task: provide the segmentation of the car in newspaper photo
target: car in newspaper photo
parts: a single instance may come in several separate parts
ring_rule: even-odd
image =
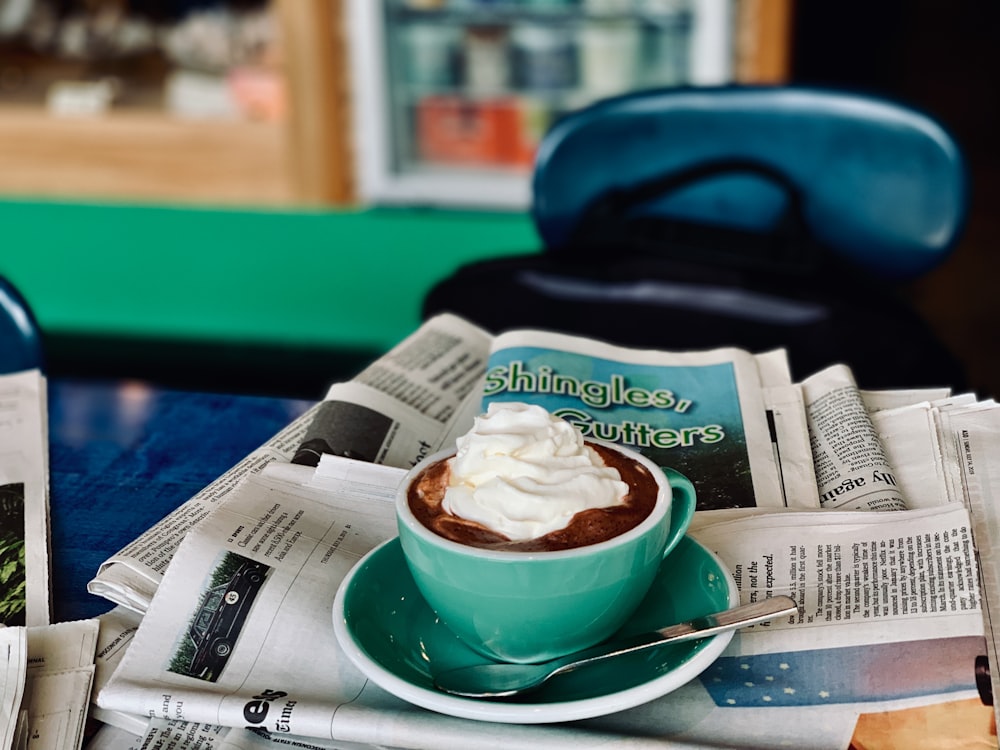
[[[209,586],[200,599],[200,603],[192,617],[185,637],[177,648],[168,670],[211,682],[218,680],[233,650],[253,604],[270,570],[270,566],[227,551],[209,578]]]

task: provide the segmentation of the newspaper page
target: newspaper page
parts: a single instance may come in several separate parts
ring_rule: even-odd
[[[901,512],[783,512],[701,527],[694,536],[719,555],[736,579],[744,602],[776,594],[790,595],[800,603],[800,615],[739,631],[724,654],[699,678],[663,700],[674,712],[656,711],[655,704],[597,721],[603,728],[613,724],[633,733],[639,729],[627,714],[645,722],[645,729],[676,727],[676,736],[691,746],[757,748],[996,747],[996,737],[977,687],[975,664],[985,647],[975,558],[969,518],[963,507],[952,505],[932,509]]]
[[[863,389],[859,391],[865,406],[871,415],[881,411],[910,406],[926,402],[942,401],[951,397],[952,393],[951,388],[928,388],[905,390],[867,390]],[[959,398],[975,401],[975,395],[971,394],[964,394]]]
[[[244,482],[229,501],[187,535],[115,672],[96,698],[100,708],[142,716],[237,726],[267,725],[282,733],[329,737],[331,720],[338,705],[356,700],[367,681],[337,649],[332,627],[332,605],[338,583],[358,560],[377,544],[396,534],[393,503],[326,489],[310,489],[302,479],[314,475],[311,467],[277,464]],[[386,467],[389,488],[397,485],[402,471]]]
[[[463,433],[471,423],[486,357],[490,334],[453,315],[441,315],[429,321],[348,383],[333,384],[324,400],[108,560],[100,568],[87,590],[139,613],[144,613],[175,551],[187,532],[224,502],[242,482],[274,461],[314,465],[323,452],[398,466],[408,466]]]
[[[988,637],[988,658],[982,661],[984,679],[988,681],[991,700],[1000,694],[1000,609],[1000,462],[996,459],[1000,454],[1000,410],[995,403],[970,405],[946,410],[942,423],[942,442],[951,445],[958,457],[962,478],[963,501],[968,504],[973,521],[973,530],[981,566],[985,619]],[[1000,722],[1000,701],[993,701],[998,714],[996,718]]]
[[[0,627],[0,744],[4,750],[17,746],[18,728],[24,726],[21,714],[21,706],[25,687],[27,663],[27,630],[23,627]]]
[[[22,710],[23,718],[26,724],[24,731],[32,750],[77,750],[82,746],[94,671],[94,658],[99,625],[97,620],[91,619],[27,628],[28,664]]]
[[[820,508],[819,496],[811,445],[808,439],[808,426],[802,389],[797,383],[789,385],[765,387],[763,391],[769,432],[772,436],[771,446],[778,469],[786,508]]]
[[[822,507],[842,509],[901,510],[907,507],[881,441],[849,368],[844,365],[834,365],[805,379],[802,384],[814,460],[814,466]]]
[[[815,486],[794,487],[786,494],[779,477],[777,435],[769,422],[764,387],[790,385],[786,382],[763,382],[756,357],[745,351],[731,348],[697,352],[667,352],[616,347],[584,338],[531,330],[503,333],[493,341],[483,392],[483,407],[492,401],[524,401],[538,404],[579,428],[585,437],[623,444],[687,476],[696,487],[699,510],[768,506],[815,507]],[[800,445],[808,445],[805,433],[798,434]]]
[[[89,711],[91,718],[104,724],[111,725],[133,735],[141,735],[145,733],[148,721],[146,717],[115,711],[106,710],[96,704],[96,696],[107,683],[120,663],[138,629],[143,615],[121,606],[117,606],[96,618],[99,622],[99,635],[94,660],[95,671]]]
[[[315,466],[321,454],[332,454],[397,467],[410,467],[452,441],[470,426],[476,408],[491,337],[487,332],[453,315],[445,314],[433,318],[350,381],[331,385],[293,462]]]
[[[149,750],[154,747],[160,750],[287,750],[291,747],[301,750],[390,750],[385,747],[341,741],[325,741],[314,738],[289,738],[258,731],[225,727],[217,725],[150,719],[139,732],[133,732],[110,726],[102,726],[87,745],[86,750]]]
[[[962,494],[956,491],[957,484],[950,479],[947,469],[949,464],[958,465],[953,461],[943,461],[942,456],[951,449],[942,443],[940,424],[942,410],[949,410],[975,401],[970,393],[958,396],[889,408],[871,413],[872,422],[884,447],[889,464],[894,468],[899,488],[909,508],[924,508],[948,502],[963,502]]]
[[[0,625],[40,626],[50,622],[49,508],[47,410],[46,378],[37,370],[0,375]]]
[[[242,486],[234,499],[188,535],[115,674],[97,697],[102,708],[163,720],[204,722],[237,728],[256,726],[258,734],[298,744],[303,737],[394,747],[430,748],[449,747],[639,747],[844,748],[877,731],[901,735],[919,725],[932,739],[988,730],[974,672],[975,661],[986,649],[969,517],[961,503],[905,512],[784,511],[699,526],[694,537],[718,555],[737,581],[744,602],[781,592],[801,602],[801,616],[741,631],[716,663],[686,686],[640,706],[598,718],[553,725],[498,725],[435,714],[393,697],[354,668],[332,634],[331,605],[338,583],[362,553],[394,535],[393,505],[384,498],[359,498],[317,490],[307,468],[274,466]],[[225,597],[250,570],[261,572],[230,650],[206,659],[194,644],[213,591]],[[399,470],[387,470],[380,484],[387,489],[398,484]],[[943,724],[928,729],[929,716]]]

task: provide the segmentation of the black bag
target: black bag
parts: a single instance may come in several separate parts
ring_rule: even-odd
[[[675,351],[733,346],[757,352],[786,347],[793,376],[797,381],[837,361],[851,366],[860,387],[873,389],[931,386],[965,387],[964,369],[893,286],[850,265],[811,237],[803,217],[800,191],[781,174],[755,162],[729,161],[707,165],[604,196],[590,206],[565,247],[544,249],[540,254],[504,257],[468,264],[434,286],[424,300],[423,318],[442,312],[453,312],[495,333],[516,328],[537,328],[585,336],[625,346]],[[705,178],[744,171],[774,182],[786,193],[785,212],[767,232],[687,222],[641,209],[655,200]]]

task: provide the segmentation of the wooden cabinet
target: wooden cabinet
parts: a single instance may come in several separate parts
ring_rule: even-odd
[[[0,96],[0,197],[276,207],[343,204],[352,202],[352,173],[341,50],[339,0],[273,0],[269,9],[282,41],[282,76],[287,104],[285,116],[278,119],[177,117],[164,110],[162,93],[144,96],[144,104],[110,108],[101,114],[64,116],[55,114],[44,104]]]
[[[284,125],[273,123],[174,120],[155,111],[118,113],[91,118],[55,117],[38,108],[0,107],[0,194],[7,197],[142,202],[280,206],[294,204],[301,198],[288,151]]]

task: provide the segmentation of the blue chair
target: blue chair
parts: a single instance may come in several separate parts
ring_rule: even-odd
[[[964,369],[902,296],[902,284],[932,271],[948,257],[962,232],[968,209],[967,175],[959,147],[932,118],[896,103],[849,93],[790,87],[722,87],[640,91],[598,102],[558,121],[541,141],[534,170],[532,216],[544,246],[539,255],[502,258],[471,264],[437,285],[425,299],[424,316],[449,309],[495,331],[529,325],[608,339],[621,344],[675,350],[734,345],[756,351],[787,347],[794,376],[801,378],[837,360],[851,364],[862,387],[965,386]]]
[[[15,372],[43,367],[44,362],[42,341],[39,329],[31,309],[18,291],[8,280],[0,276],[0,374]]]
[[[567,248],[589,212],[634,209],[624,220],[655,216],[761,231],[776,220],[785,208],[782,184],[797,189],[804,221],[812,236],[839,256],[878,277],[895,281],[914,279],[938,266],[954,247],[968,212],[967,178],[960,150],[946,131],[928,116],[887,101],[847,93],[793,88],[719,88],[641,92],[603,101],[564,119],[549,132],[540,147],[533,179],[533,218],[547,248]],[[661,181],[715,167],[718,179],[705,179],[687,191],[674,190],[659,203],[654,199],[668,187]],[[649,200],[641,209],[624,204]],[[619,233],[622,226],[604,222]]]

